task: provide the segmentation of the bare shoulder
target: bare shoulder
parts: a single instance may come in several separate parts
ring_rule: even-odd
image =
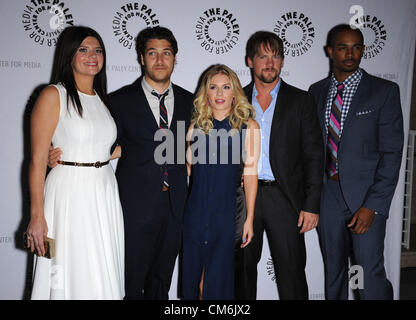
[[[41,109],[50,111],[54,111],[59,113],[60,102],[58,89],[56,87],[52,86],[46,86],[41,92],[36,102],[35,109]]]
[[[55,86],[49,85],[50,86],[46,86],[42,91],[41,90],[40,97],[43,97],[47,99],[58,99],[59,101],[59,92],[57,88]]]
[[[32,115],[32,119],[42,119],[43,122],[45,119],[49,119],[55,122],[58,120],[60,111],[60,101],[59,92],[57,88],[53,86],[46,86],[41,92],[38,98],[34,107]]]

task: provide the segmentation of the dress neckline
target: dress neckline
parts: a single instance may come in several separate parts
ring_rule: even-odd
[[[219,120],[213,117],[213,121],[214,120],[219,123],[222,123],[226,121],[227,120],[229,120],[229,116],[226,116],[223,120]]]
[[[80,94],[84,96],[91,97],[96,97],[97,95],[96,91],[94,89],[94,93],[96,94],[92,95],[88,94],[82,92],[78,90],[77,89],[78,94]]]

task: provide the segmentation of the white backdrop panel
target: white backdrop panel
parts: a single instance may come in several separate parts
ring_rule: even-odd
[[[0,57],[0,133],[3,151],[0,161],[0,255],[2,259],[0,266],[0,299],[21,299],[23,295],[28,257],[24,250],[18,249],[22,231],[26,226],[23,218],[27,216],[27,185],[26,181],[28,156],[27,119],[25,112],[31,95],[36,87],[49,81],[56,36],[49,23],[57,20],[61,12],[65,23],[87,25],[97,30],[103,38],[107,51],[108,88],[112,91],[132,82],[141,74],[134,48],[134,42],[128,35],[136,36],[137,32],[146,26],[159,24],[170,28],[178,39],[179,49],[175,70],[172,78],[175,83],[193,92],[201,73],[209,66],[215,63],[225,63],[237,72],[243,85],[250,83],[250,73],[244,62],[245,44],[250,35],[257,30],[267,30],[276,32],[284,38],[287,49],[282,78],[289,83],[306,90],[311,84],[327,75],[329,64],[323,50],[328,30],[338,23],[348,23],[357,12],[350,13],[350,8],[357,1],[303,0],[261,0],[246,2],[235,0],[222,1],[214,0],[209,2],[180,0],[168,4],[161,0],[135,1],[65,0],[1,0],[0,5],[0,39],[2,46]],[[401,89],[401,97],[406,133],[409,128],[410,101],[416,26],[416,2],[412,0],[361,0],[358,4],[363,8],[366,21],[363,31],[368,49],[362,65],[368,72],[398,83]],[[401,224],[404,184],[404,171],[402,166],[399,182],[391,208],[387,228],[385,255],[387,273],[395,291],[395,299],[399,297]],[[316,231],[306,233],[307,259],[306,271],[311,299],[324,299],[323,264]],[[275,299],[279,296],[274,282],[275,278],[266,237],[265,238],[262,258],[259,264],[258,299]],[[170,299],[176,299],[178,266],[176,265],[170,295]],[[49,14],[48,7],[54,3],[59,10]],[[208,24],[207,35],[200,31]],[[125,20],[125,34],[122,29]]]

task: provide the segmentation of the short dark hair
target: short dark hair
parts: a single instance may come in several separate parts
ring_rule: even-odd
[[[137,57],[140,64],[140,56],[145,54],[146,45],[148,41],[154,39],[163,40],[167,40],[170,44],[172,48],[175,57],[178,51],[178,47],[177,42],[172,32],[166,27],[157,26],[152,28],[146,28],[139,32],[136,38],[136,49]]]
[[[263,47],[269,49],[273,52],[275,52],[283,58],[284,58],[284,45],[282,39],[273,32],[265,31],[258,31],[251,35],[247,42],[246,47],[246,59],[248,58],[253,59],[255,54],[258,54],[261,46],[263,45]]]
[[[364,37],[360,29],[358,28],[354,29],[348,24],[340,24],[335,26],[328,32],[326,46],[329,47],[333,47],[334,45],[335,40],[337,37],[339,33],[346,31],[353,31],[358,33],[361,39],[361,43],[364,44]]]
[[[83,110],[79,97],[73,73],[72,61],[83,40],[90,36],[97,39],[103,51],[103,66],[99,73],[94,77],[93,86],[98,95],[105,104],[108,105],[107,94],[106,60],[106,50],[101,36],[92,28],[84,26],[69,26],[62,31],[58,38],[55,51],[52,71],[51,82],[53,84],[61,83],[66,88],[67,94],[67,101],[71,100],[76,110],[80,116],[82,116]]]

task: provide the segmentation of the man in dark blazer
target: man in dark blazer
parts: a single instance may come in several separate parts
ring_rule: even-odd
[[[306,255],[304,233],[316,227],[318,220],[323,167],[323,143],[315,106],[311,95],[284,82],[280,77],[280,71],[283,66],[284,54],[283,42],[277,35],[271,32],[259,31],[251,36],[246,47],[247,64],[251,69],[254,81],[244,88],[246,94],[256,111],[256,121],[260,124],[261,136],[261,156],[259,162],[259,186],[256,201],[253,227],[254,237],[251,243],[243,249],[236,249],[236,299],[256,299],[257,285],[257,265],[261,257],[264,229],[266,232],[277,278],[277,283],[280,299],[308,299],[308,290],[305,273]]]
[[[177,43],[171,31],[162,27],[146,28],[140,32],[136,40],[136,50],[144,75],[130,85],[121,88],[110,95],[110,105],[118,127],[118,142],[121,146],[122,152],[116,171],[125,224],[125,279],[126,299],[167,299],[176,258],[181,244],[182,219],[187,190],[187,176],[185,162],[185,134],[191,118],[192,94],[184,89],[171,83],[170,78],[176,61]],[[171,155],[162,153],[158,155],[158,148],[162,142],[154,136],[159,129],[167,131],[174,144],[173,149],[175,153],[172,162],[164,163],[163,158],[170,159]]]
[[[351,264],[359,266],[357,276],[362,277],[357,281],[360,299],[393,299],[392,286],[386,277],[383,254],[386,225],[390,206],[397,182],[402,158],[403,140],[403,121],[398,87],[395,83],[372,76],[359,67],[364,50],[364,40],[360,29],[353,29],[348,25],[337,25],[328,34],[327,52],[331,60],[333,73],[327,78],[312,85],[309,89],[316,101],[325,144],[326,158],[326,170],[322,196],[320,222],[318,228],[325,265],[326,295],[328,299],[348,299],[348,259],[352,247]]]

